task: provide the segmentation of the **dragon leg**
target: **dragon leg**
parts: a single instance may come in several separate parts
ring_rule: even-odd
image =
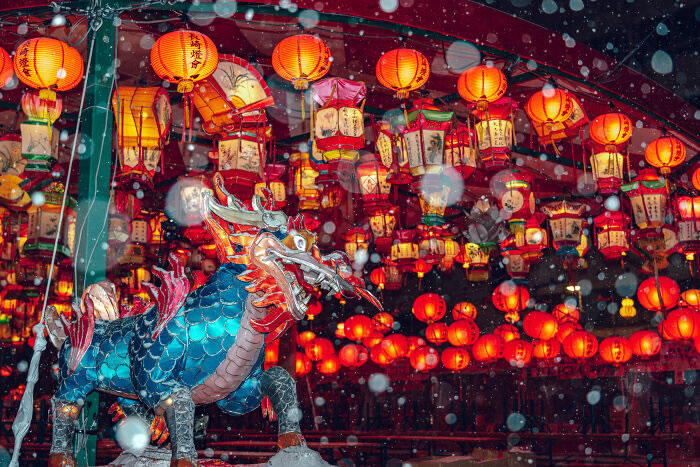
[[[189,389],[182,387],[177,387],[166,398],[162,399],[158,406],[164,413],[167,426],[170,434],[172,450],[172,455],[171,466],[181,467],[198,465],[197,458],[197,453],[195,448],[193,435],[194,423],[195,405],[192,399]]]
[[[77,466],[76,460],[73,454],[73,447],[75,432],[75,423],[79,413],[83,405],[75,402],[54,398],[51,401],[52,405],[53,427],[53,436],[49,459],[49,467],[73,467]]]
[[[303,445],[305,444],[301,431],[299,423],[302,414],[297,401],[296,385],[294,379],[290,376],[288,372],[279,366],[275,366],[270,368],[263,373],[260,380],[262,393],[269,398],[278,419],[278,446],[282,449],[290,446]]]

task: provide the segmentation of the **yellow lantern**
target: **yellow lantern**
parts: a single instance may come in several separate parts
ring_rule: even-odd
[[[416,232],[414,230],[406,229],[396,230],[394,234],[395,241],[391,247],[390,260],[396,265],[401,273],[413,271],[413,263],[419,258],[418,245],[414,241]]]
[[[637,311],[634,305],[634,301],[630,298],[624,298],[621,303],[621,307],[619,311],[620,316],[627,319],[631,319],[637,315]]]
[[[320,207],[320,192],[316,185],[316,180],[318,173],[311,165],[308,153],[295,153],[290,156],[290,164],[295,168],[294,175],[294,190],[299,200],[298,206],[300,211],[317,211]]]

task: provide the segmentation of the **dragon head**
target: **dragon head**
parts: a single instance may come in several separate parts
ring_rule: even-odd
[[[364,297],[380,309],[382,304],[364,287],[364,281],[353,274],[347,257],[344,253],[336,251],[323,255],[315,244],[316,236],[306,228],[303,215],[289,218],[282,212],[269,210],[260,197],[254,195],[250,210],[226,191],[221,176],[216,173],[214,180],[218,201],[208,194],[203,201],[203,218],[214,239],[220,261],[247,265],[246,269],[237,278],[248,283],[246,291],[257,295],[252,305],[271,308],[263,322],[251,323],[261,332],[272,333],[268,340],[276,338],[295,320],[301,320],[306,314],[310,300],[322,290],[351,297]]]

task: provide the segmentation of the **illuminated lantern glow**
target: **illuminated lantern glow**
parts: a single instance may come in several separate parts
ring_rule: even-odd
[[[427,273],[432,266],[440,263],[445,254],[445,242],[442,236],[443,232],[435,227],[428,227],[423,224],[419,224],[417,228],[420,239],[419,244],[419,257],[414,268],[418,273],[418,265],[421,260],[431,267],[422,266],[423,274]]]
[[[645,161],[654,167],[659,168],[661,173],[665,175],[670,173],[672,169],[678,166],[684,162],[686,157],[686,150],[685,146],[679,139],[672,137],[665,136],[655,140],[648,144],[645,150]]]
[[[382,349],[381,345],[376,345],[370,349],[370,359],[375,363],[379,365],[388,365],[394,362],[395,359],[393,359],[386,354]]]
[[[409,360],[411,365],[416,371],[425,372],[429,371],[435,368],[440,361],[440,357],[437,351],[433,347],[427,346],[423,346],[417,348],[411,352]]]
[[[516,238],[516,246],[522,246],[524,241],[525,225],[526,221],[534,215],[536,206],[534,195],[531,190],[532,183],[532,179],[529,175],[518,170],[511,170],[506,172],[501,172],[492,177],[490,182],[492,193],[497,197],[498,205],[501,210],[502,215],[506,218],[509,228]]]
[[[606,211],[594,218],[596,246],[601,253],[608,260],[616,260],[623,256],[629,250],[628,235],[628,226],[630,219],[628,216],[620,211]]]
[[[477,104],[477,108],[481,110],[486,110],[490,102],[496,101],[504,95],[507,89],[507,81],[505,76],[501,70],[493,66],[479,65],[466,70],[460,75],[457,85],[458,92],[462,98],[468,102]]]
[[[490,253],[492,250],[492,244],[486,243],[479,244],[473,243],[466,243],[464,247],[464,261],[463,266],[466,270],[467,279],[471,281],[478,282],[487,281],[490,276],[489,261]]]
[[[452,309],[452,318],[455,320],[465,319],[469,319],[473,320],[476,319],[477,313],[477,309],[472,303],[468,302],[458,302]]]
[[[266,147],[270,129],[263,126],[251,127],[245,127],[239,126],[236,130],[223,133],[217,138],[218,170],[224,179],[226,188],[235,196],[248,198],[254,190],[255,184],[265,179]]]
[[[700,312],[689,308],[681,308],[669,312],[664,321],[664,330],[676,340],[693,340],[700,336]]]
[[[559,323],[570,321],[578,322],[580,317],[580,313],[578,309],[574,306],[568,303],[563,303],[555,306],[552,311],[552,315],[557,321]]]
[[[551,85],[545,85],[543,89],[532,95],[525,106],[525,110],[528,116],[532,121],[540,124],[544,124],[548,132],[556,123],[563,122],[570,118],[574,110],[574,104],[568,93]]]
[[[589,126],[589,136],[597,143],[605,146],[606,151],[616,152],[618,146],[623,144],[629,140],[632,135],[633,130],[633,126],[630,118],[623,114],[619,113],[609,113],[598,116],[592,120]]]
[[[680,296],[679,305],[683,307],[688,307],[693,308],[700,311],[700,289],[690,289],[683,292]]]
[[[513,339],[505,343],[503,353],[503,358],[513,366],[521,367],[530,363],[533,355],[533,346],[530,342],[520,339]]]
[[[41,98],[51,105],[55,100],[55,91],[66,91],[75,87],[83,77],[84,67],[82,58],[76,49],[61,41],[46,37],[42,37],[28,40],[19,45],[14,56],[14,70],[20,81],[33,88],[43,90]]]
[[[593,177],[597,184],[597,191],[602,195],[614,194],[619,192],[624,173],[624,157],[620,152],[600,151],[593,154],[590,159]]]
[[[447,341],[448,335],[448,328],[446,324],[441,322],[437,322],[428,325],[425,332],[426,339],[430,342],[438,345],[443,343]]]
[[[407,339],[407,346],[408,344],[406,356],[410,356],[411,352],[417,348],[427,345],[427,343],[423,338],[416,336],[409,336]]]
[[[393,360],[407,356],[408,352],[408,341],[406,337],[401,334],[390,334],[383,339],[379,344],[383,353]]]
[[[585,223],[582,217],[581,217],[586,210],[586,205],[576,202],[557,201],[545,204],[541,210],[550,218],[549,223],[552,234],[552,240],[558,244],[557,256],[580,256],[575,247],[579,245],[580,239]]]
[[[369,336],[374,329],[374,323],[369,317],[362,315],[354,315],[345,320],[344,330],[345,336],[349,339],[358,343]]]
[[[317,300],[312,300],[308,307],[306,314],[306,315],[309,320],[313,320],[317,315],[321,313],[322,309],[322,307],[321,303]]]
[[[296,352],[296,356],[295,369],[296,376],[303,376],[307,374],[311,371],[312,367],[312,362],[304,353],[300,352]]]
[[[421,221],[423,225],[430,226],[442,226],[445,222],[444,216],[448,203],[452,187],[459,184],[454,178],[456,173],[447,170],[441,173],[429,173],[422,176],[419,181],[414,184],[413,188],[418,194],[422,214]]]
[[[213,184],[206,173],[193,171],[178,180],[179,188],[179,203],[166,209],[166,213],[180,223],[186,226],[184,234],[187,239],[194,245],[199,245],[213,241],[211,236],[203,225],[202,208],[203,200],[207,193],[214,197],[214,191]]]
[[[294,181],[294,192],[298,198],[298,207],[300,211],[318,211],[320,208],[320,191],[316,184],[316,179],[319,174],[311,165],[308,153],[293,153],[290,157],[289,161],[291,166],[295,168],[293,177]]]
[[[387,265],[383,269],[385,273],[386,278],[386,282],[385,286],[386,290],[393,291],[399,290],[402,286],[403,277],[401,272],[397,266],[393,263],[391,261],[387,261]]]
[[[455,112],[442,111],[435,106],[432,99],[419,99],[414,101],[411,110],[407,113],[408,123],[401,133],[408,159],[409,171],[415,178],[425,174],[439,174],[445,169],[445,142],[446,136],[451,130]],[[405,116],[401,115],[395,118],[403,121]]]
[[[700,167],[699,167],[694,170],[692,177],[692,183],[694,187],[696,190],[700,190]]]
[[[447,331],[447,339],[452,346],[459,347],[471,345],[479,338],[479,329],[474,320],[467,318],[457,320],[450,325]]]
[[[380,291],[385,288],[386,280],[386,276],[383,268],[379,267],[381,268],[376,268],[371,271],[370,276],[370,280]]]
[[[382,121],[376,123],[375,128],[376,141],[375,142],[375,149],[378,154],[382,164],[388,171],[387,182],[393,184],[408,184],[412,179],[408,165],[408,159],[404,142],[400,135],[405,127],[405,117],[403,122],[394,129],[390,122]]]
[[[369,225],[373,235],[374,239],[375,248],[378,253],[385,254],[390,253],[393,241],[393,235],[397,222],[398,207],[393,206],[382,210],[378,210],[369,214],[368,219]]]
[[[634,305],[634,301],[630,298],[624,298],[621,303],[621,306],[619,312],[620,316],[627,319],[631,319],[637,315],[637,311]]]
[[[563,343],[564,351],[570,357],[579,360],[587,359],[595,355],[598,349],[598,341],[594,335],[586,331],[574,331],[567,336]]]
[[[322,78],[329,71],[331,63],[331,53],[324,41],[312,35],[306,34],[300,34],[287,37],[278,43],[272,52],[272,64],[276,73],[282,78],[293,83],[295,89],[300,90],[309,88],[309,82]]]
[[[425,293],[416,298],[413,304],[412,311],[415,317],[419,320],[430,324],[442,318],[446,312],[446,305],[444,300],[440,295],[433,293]]]
[[[541,213],[536,213],[525,222],[523,245],[518,243],[518,238],[516,235],[516,245],[522,250],[524,258],[530,263],[535,263],[542,257],[542,251],[549,245],[547,229],[540,227],[546,216]]]
[[[361,159],[361,163],[357,166],[356,171],[364,207],[368,212],[380,214],[389,210],[389,196],[391,189],[391,185],[387,181],[388,170],[380,163],[375,159],[373,155],[369,154]]]
[[[265,346],[264,363],[266,369],[271,367],[277,365],[279,356],[279,340],[274,340],[276,341],[271,342]]]
[[[515,142],[513,117],[517,109],[517,104],[511,98],[503,98],[490,104],[487,110],[479,110],[478,104],[470,106],[471,112],[479,121],[475,126],[480,157],[485,169],[490,170],[499,170],[507,166],[510,160],[511,149]]]
[[[678,231],[678,240],[687,258],[691,261],[696,253],[700,252],[700,197],[681,196],[677,198],[675,202],[677,210],[680,216],[680,219],[677,225]]]
[[[12,60],[10,56],[7,51],[0,47],[0,88],[4,87],[12,78],[14,70]]]
[[[643,358],[648,358],[658,354],[661,348],[662,341],[658,334],[652,331],[646,330],[641,330],[634,333],[629,337],[629,341],[632,347],[632,352],[637,355]]]
[[[662,227],[665,223],[667,204],[667,200],[666,183],[658,178],[652,169],[643,169],[637,177],[630,183],[621,186],[622,191],[629,197],[632,206],[635,222],[640,229],[656,229]]]
[[[560,349],[561,345],[558,339],[550,339],[548,340],[533,340],[533,356],[539,359],[552,359],[560,355]]]
[[[336,373],[341,367],[341,363],[337,355],[332,354],[317,363],[317,368],[320,373],[327,375]]]
[[[297,344],[303,348],[305,348],[316,336],[316,335],[313,331],[307,330],[302,332],[297,335]]]
[[[347,230],[343,236],[345,243],[345,251],[351,263],[354,263],[356,258],[360,259],[360,263],[363,264],[367,262],[368,257],[367,253],[369,246],[368,242],[369,240],[369,234],[363,227],[354,227]]]
[[[523,320],[523,328],[525,333],[532,338],[543,340],[548,340],[553,338],[557,335],[558,327],[558,322],[553,316],[545,312],[539,311],[531,311]]]
[[[405,229],[399,229],[394,234],[394,241],[391,248],[391,253],[390,255],[391,261],[397,265],[399,271],[403,273],[413,271],[413,263],[419,258],[418,245],[414,242],[415,234],[416,234],[415,230]]]
[[[59,277],[59,280],[55,282],[54,289],[55,294],[60,298],[65,299],[70,298],[73,292],[73,283],[72,278],[70,274],[66,274]]]
[[[440,265],[441,270],[447,272],[451,271],[454,265],[455,259],[458,255],[462,254],[462,246],[456,241],[451,238],[446,238],[444,241],[444,255],[441,260]]]
[[[664,276],[658,276],[658,283],[655,278],[651,277],[643,281],[639,286],[637,292],[637,297],[641,305],[648,310],[656,312],[661,312],[672,309],[678,304],[680,297],[680,290],[678,285],[674,280]]]
[[[325,338],[315,337],[306,345],[305,350],[305,354],[313,361],[320,361],[325,359],[334,354],[334,349],[331,341]]]
[[[337,324],[335,333],[336,337],[341,338],[346,338],[344,329],[345,323],[343,322]]]
[[[600,356],[604,361],[617,365],[628,361],[633,357],[632,347],[627,338],[614,336],[603,339],[600,344],[598,352]]]
[[[448,347],[441,353],[441,361],[444,367],[452,371],[460,371],[468,366],[470,359],[469,354],[466,349],[457,347]]]
[[[426,83],[430,74],[430,69],[428,61],[424,55],[413,49],[400,48],[389,51],[383,54],[377,62],[376,71],[377,78],[381,85],[396,92],[396,97],[400,99],[405,99],[409,97],[409,92],[418,89]]]
[[[348,367],[360,367],[369,359],[369,355],[364,346],[355,344],[347,344],[341,348],[338,354],[339,359],[342,365]]]
[[[267,164],[264,171],[263,180],[256,183],[254,187],[254,194],[260,196],[266,203],[271,195],[273,199],[272,210],[281,210],[286,204],[286,187],[284,182],[280,180],[287,166],[280,164]]]
[[[477,161],[476,142],[476,135],[473,129],[468,128],[467,125],[458,122],[450,133],[446,136],[445,143],[445,166],[454,168],[460,175],[463,180],[469,178],[476,168]]]
[[[516,246],[516,241],[514,236],[510,235],[500,244],[501,254],[508,274],[515,283],[525,283],[530,270],[530,262],[526,260],[524,252]]]
[[[497,309],[504,312],[519,312],[525,309],[530,299],[530,296],[527,289],[510,281],[505,281],[496,288],[492,294],[492,302]]]
[[[58,182],[53,182],[41,191],[44,197],[44,203],[40,205],[32,203],[28,210],[28,219],[27,238],[22,247],[22,251],[26,256],[51,258],[58,233],[58,225],[64,191],[64,186]],[[75,239],[75,208],[77,204],[73,197],[67,196],[64,217],[58,242],[57,253],[63,257],[72,257]]]
[[[380,343],[384,339],[384,335],[378,331],[373,331],[367,338],[363,339],[362,343],[366,348],[371,349]]]
[[[374,330],[384,334],[391,331],[394,321],[393,316],[386,312],[379,312],[373,316],[372,321],[374,325]]]
[[[475,360],[482,362],[491,362],[500,359],[503,355],[504,345],[505,343],[501,337],[493,334],[483,334],[472,346],[472,355]]]
[[[517,327],[511,324],[503,324],[498,326],[494,329],[493,334],[497,335],[501,337],[505,343],[515,339],[520,339],[521,335]]]
[[[573,332],[583,330],[583,327],[579,323],[570,321],[569,322],[565,322],[558,325],[558,329],[556,333],[556,337],[559,342],[563,344],[567,336]]]

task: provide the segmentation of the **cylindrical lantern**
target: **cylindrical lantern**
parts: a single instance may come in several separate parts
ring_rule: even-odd
[[[687,196],[681,196],[676,199],[676,204],[677,210],[680,216],[680,220],[678,223],[678,240],[684,253],[688,259],[692,259],[695,253],[700,252],[700,196],[693,197]]]
[[[413,304],[412,311],[415,317],[422,322],[431,323],[441,319],[446,314],[446,305],[444,300],[440,295],[433,293],[425,293],[416,298]]]
[[[523,320],[523,329],[527,335],[533,338],[543,340],[548,340],[553,338],[557,335],[558,327],[558,322],[553,316],[545,312],[539,311],[532,311],[527,314]]]
[[[439,345],[447,341],[448,335],[448,328],[446,324],[441,322],[436,322],[428,325],[425,331],[426,340],[432,343]]]
[[[485,362],[485,363],[495,361],[503,356],[504,341],[501,337],[493,334],[484,334],[476,340],[472,347],[472,355],[476,361]]]
[[[652,331],[646,330],[635,331],[629,338],[629,341],[632,347],[632,352],[637,355],[643,358],[648,358],[657,354],[658,354],[661,348],[662,341],[658,334]]]
[[[686,150],[685,145],[678,139],[673,137],[665,136],[655,140],[648,144],[645,150],[645,160],[651,165],[660,169],[661,174],[669,174],[671,170],[684,162],[686,157]]]
[[[632,358],[632,347],[628,340],[623,337],[614,336],[606,338],[600,343],[598,352],[603,360],[609,363],[618,364],[624,363],[628,361]]]
[[[521,367],[526,365],[531,361],[533,354],[533,346],[530,342],[520,339],[514,339],[504,344],[503,358],[511,364],[511,365]]]
[[[447,338],[451,345],[458,347],[471,345],[479,338],[479,328],[473,320],[468,318],[463,319],[458,319],[449,326],[447,333]]]
[[[473,107],[472,114],[480,120],[475,126],[477,136],[480,158],[487,170],[499,170],[505,167],[510,160],[511,149],[515,142],[514,129],[512,120],[518,106],[511,98],[503,98],[490,104],[487,110],[481,110]]]
[[[587,359],[595,355],[598,349],[598,341],[594,335],[586,331],[575,331],[568,335],[564,341],[563,345],[565,353],[570,357],[579,360]]]
[[[64,185],[58,182],[53,182],[40,192],[44,195],[44,204],[32,204],[28,210],[28,218],[27,239],[22,248],[22,252],[26,255],[34,257],[38,256],[51,258],[57,236],[59,238],[57,253],[65,257],[71,257],[73,252],[75,237],[75,213],[76,201],[71,197],[67,196],[63,222],[61,227],[62,231],[58,231],[60,214],[64,191]]]
[[[556,254],[559,256],[579,256],[576,247],[580,243],[581,236],[585,223],[582,216],[586,209],[586,205],[577,202],[555,201],[547,204],[542,207],[542,211],[550,218],[549,222],[553,240],[559,247]]]
[[[416,349],[411,353],[409,358],[411,366],[417,371],[426,372],[435,368],[438,364],[440,360],[439,354],[433,347],[427,346],[423,346]]]
[[[423,260],[429,265],[434,265],[439,263],[445,254],[445,241],[443,237],[443,231],[436,227],[429,227],[423,224],[419,224],[417,230],[420,238],[419,243],[419,258]]]
[[[674,280],[664,276],[660,276],[657,278],[651,277],[643,281],[639,286],[637,292],[637,297],[641,305],[648,310],[656,312],[661,312],[669,310],[673,308],[678,304],[680,296],[680,290],[678,285]]]
[[[460,371],[468,366],[470,359],[469,355],[466,349],[457,347],[448,347],[441,353],[441,361],[443,365],[446,368],[452,371]]]
[[[430,73],[430,67],[428,61],[424,55],[419,52],[412,49],[399,48],[390,51],[383,54],[377,62],[376,71],[376,75],[379,82],[383,86],[396,92],[396,97],[400,99],[407,99],[410,91],[420,88],[428,80]]]
[[[630,183],[622,185],[621,189],[629,197],[634,215],[635,222],[640,229],[657,229],[663,226],[665,222],[667,205],[667,198],[666,183],[660,180],[652,171],[646,170],[642,170],[639,175]]]
[[[514,282],[521,283],[527,282],[526,278],[530,270],[530,264],[522,250],[516,247],[515,237],[511,235],[504,240],[500,245],[501,253],[508,274]]]
[[[691,340],[700,337],[700,312],[689,308],[681,308],[669,312],[665,319],[665,328],[669,335],[678,340]]]
[[[619,191],[624,172],[624,157],[620,152],[600,151],[591,156],[590,160],[591,162],[593,177],[597,184],[597,191],[602,195],[616,194]]]
[[[620,211],[607,211],[594,218],[596,246],[607,260],[617,260],[629,250],[628,235],[628,226],[630,219],[628,216]]]
[[[633,130],[633,126],[630,118],[623,114],[619,113],[609,113],[598,116],[592,120],[589,126],[589,133],[591,138],[597,143],[605,146],[606,151],[616,152],[618,146],[627,142],[632,135]]]

